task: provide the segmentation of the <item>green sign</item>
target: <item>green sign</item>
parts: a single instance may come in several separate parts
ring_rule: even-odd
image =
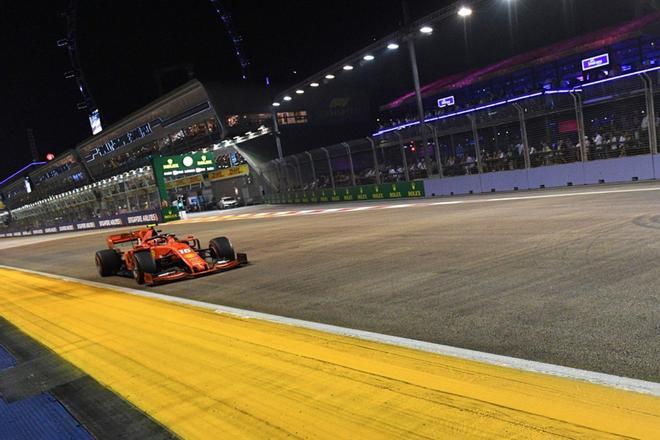
[[[184,177],[188,175],[198,174],[211,172],[216,170],[216,166],[213,152],[201,153],[203,152],[196,152],[176,156],[160,157],[154,159],[156,171],[161,173],[167,177]]]
[[[164,223],[172,221],[180,220],[179,211],[177,207],[167,207],[169,208],[164,208],[160,211],[162,211],[162,215],[163,221]]]
[[[162,200],[167,200],[168,196],[165,179],[171,180],[211,172],[216,170],[215,158],[213,152],[194,152],[175,156],[157,157],[153,158],[153,169],[154,175],[161,199]]]
[[[420,198],[425,197],[425,193],[423,181],[414,181],[412,182],[400,182],[377,185],[365,185],[354,187],[331,189],[325,189],[309,191],[297,191],[285,193],[276,193],[271,195],[266,198],[267,202],[273,204],[284,203],[288,204],[297,203],[321,203],[377,200],[411,198]]]

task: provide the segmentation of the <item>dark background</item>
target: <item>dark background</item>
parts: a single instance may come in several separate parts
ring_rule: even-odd
[[[78,40],[80,60],[91,92],[100,108],[104,125],[108,126],[157,97],[158,89],[154,71],[189,62],[196,78],[231,83],[241,81],[241,70],[221,20],[208,0],[99,0],[80,2],[78,10]],[[71,148],[91,135],[86,113],[75,108],[81,98],[74,81],[65,79],[63,73],[71,68],[66,49],[56,47],[56,41],[66,36],[66,23],[60,14],[68,7],[68,0],[14,2],[2,0],[0,20],[1,85],[0,90],[0,178],[31,161],[25,129],[33,128],[40,153],[58,153]],[[269,75],[275,92],[296,83],[397,29],[402,24],[401,0],[266,1],[226,0],[225,4],[232,14],[235,28],[244,38],[244,46],[251,62],[249,81],[263,83]],[[476,7],[474,16],[465,23],[458,16],[438,25],[433,35],[418,42],[422,83],[472,67],[482,66],[511,55],[630,19],[640,12],[644,0],[489,0]],[[379,105],[412,89],[406,50],[399,51],[351,73],[368,92],[373,105]],[[410,0],[411,15],[416,18],[452,3],[443,0]],[[185,73],[176,71],[162,77],[163,91],[171,90],[188,79]]]

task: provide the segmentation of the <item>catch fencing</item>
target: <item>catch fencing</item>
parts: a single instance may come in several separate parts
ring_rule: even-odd
[[[440,109],[427,117],[423,124],[412,122],[400,127],[384,127],[372,136],[277,159],[266,164],[262,170],[273,186],[269,201],[284,203],[310,198],[309,194],[364,186],[394,184],[436,177],[447,178],[547,167],[550,173],[553,166],[618,159],[633,156],[648,155],[649,165],[657,151],[657,133],[660,120],[660,79],[658,67],[601,79],[569,89],[542,90],[508,97],[452,112]]]

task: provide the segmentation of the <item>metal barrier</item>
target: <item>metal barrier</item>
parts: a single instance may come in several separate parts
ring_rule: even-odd
[[[145,211],[156,211],[160,209],[160,204],[151,167],[145,167],[128,172],[61,193],[51,195],[38,201],[24,205],[11,211],[12,220],[10,229],[0,229],[0,233],[10,231],[38,230],[55,226],[94,222],[106,218],[113,218]]]
[[[270,163],[269,172],[276,172],[281,177],[270,180],[279,183],[273,190],[271,200],[293,200],[285,194],[384,183],[408,182],[431,177],[448,177],[478,175],[515,170],[525,170],[580,162],[584,163],[645,154],[657,154],[657,132],[660,119],[659,75],[658,68],[650,68],[644,71],[596,80],[576,88],[538,91],[482,104],[450,113],[445,108],[428,115],[423,124],[411,122],[397,128],[384,128],[373,136],[318,149]]]
[[[39,227],[32,227],[28,224],[12,224],[10,228],[0,230],[0,238],[5,238],[47,235],[66,232],[83,231],[112,228],[127,226],[135,226],[158,223],[163,220],[160,210],[149,210],[115,215],[101,218],[73,221],[58,221],[54,220],[46,223]]]
[[[337,202],[343,202],[377,200],[412,198],[421,198],[426,196],[424,181],[412,181],[410,182],[398,182],[337,188],[321,189],[296,190],[283,193],[274,193],[266,196],[266,202],[273,204],[285,204],[303,203],[307,204]]]

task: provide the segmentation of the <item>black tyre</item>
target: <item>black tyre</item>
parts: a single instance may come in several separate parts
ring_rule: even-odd
[[[236,254],[232,245],[228,238],[224,237],[218,237],[210,240],[209,247],[212,257],[219,260],[223,260],[234,261],[236,258]]]
[[[152,256],[150,251],[141,251],[133,254],[133,262],[134,264],[133,275],[136,281],[139,285],[143,285],[145,282],[145,274],[148,273],[152,274],[157,272],[157,268],[156,263]]]
[[[117,274],[121,267],[122,262],[120,255],[116,251],[109,249],[105,249],[96,252],[95,259],[96,264],[99,275],[103,277],[107,277],[112,276]]]

